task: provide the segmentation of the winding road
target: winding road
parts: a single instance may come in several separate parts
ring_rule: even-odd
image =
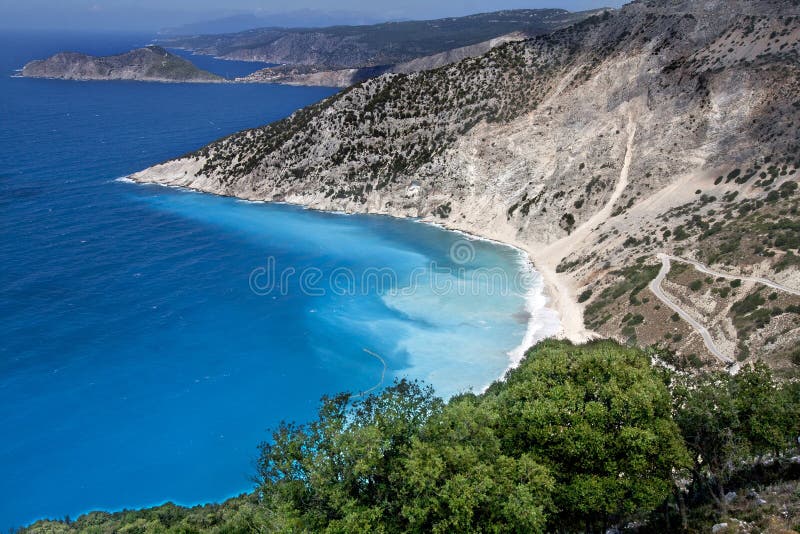
[[[649,288],[653,294],[667,306],[675,312],[700,334],[708,350],[719,360],[726,365],[732,365],[735,361],[728,356],[724,355],[717,347],[707,329],[693,318],[676,303],[667,296],[662,290],[661,285],[671,268],[671,257],[665,254],[658,254],[659,259],[662,261],[662,266],[657,276],[649,283]]]
[[[790,288],[761,277],[751,277],[713,271],[706,266],[696,261],[677,257],[662,253],[656,255],[662,262],[662,266],[657,276],[649,283],[649,288],[655,296],[687,322],[700,334],[709,352],[726,365],[731,366],[731,372],[736,372],[738,367],[733,358],[722,353],[715,344],[707,328],[694,319],[675,302],[663,292],[661,285],[671,268],[671,260],[689,264],[699,271],[717,277],[745,280],[765,285],[781,291],[800,296],[800,290]]]
[[[714,276],[729,279],[738,279],[758,283],[785,292],[795,295],[800,296],[800,290],[790,288],[767,279],[759,277],[752,277],[740,275],[735,275],[711,270],[706,266],[694,260],[681,258],[664,254],[659,254],[658,257],[666,256],[669,259],[680,262],[689,264],[695,267],[700,272]]]

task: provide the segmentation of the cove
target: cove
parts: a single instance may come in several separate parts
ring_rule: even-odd
[[[117,178],[245,128],[266,124],[334,93],[333,89],[250,85],[187,85],[114,82],[88,83],[11,78],[12,73],[26,61],[66,48],[105,55],[148,43],[147,36],[120,36],[29,34],[0,36],[0,161],[1,255],[0,324],[0,473],[0,529],[47,517],[74,516],[93,509],[117,510],[171,501],[185,505],[219,500],[249,490],[257,445],[281,419],[303,422],[314,415],[320,395],[348,391],[355,394],[403,377],[427,381],[443,396],[481,388],[502,374],[531,335],[544,335],[550,329],[538,278],[518,250],[411,221],[364,215],[347,216],[120,182]],[[272,261],[275,273],[295,273],[284,286],[268,291],[258,281]],[[302,282],[301,273],[314,273],[315,283]],[[380,273],[393,273],[387,283]]]

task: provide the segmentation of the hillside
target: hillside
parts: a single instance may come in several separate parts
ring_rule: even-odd
[[[797,0],[706,3],[674,0],[669,2],[639,1],[550,34],[496,47],[485,55],[428,72],[384,75],[356,86],[277,123],[230,136],[189,155],[133,175],[133,180],[183,186],[242,198],[283,201],[324,209],[419,217],[526,248],[546,280],[553,305],[560,311],[565,336],[578,341],[599,334],[638,344],[657,344],[677,351],[678,365],[720,365],[761,355],[782,371],[795,372],[800,361],[796,346],[800,333],[798,296],[757,283],[702,274],[694,268],[670,275],[660,288],[680,303],[687,316],[704,326],[724,358],[716,358],[704,342],[703,334],[647,288],[662,267],[658,252],[700,261],[714,272],[765,278],[794,290],[800,288],[797,191],[800,138],[800,7]]]
[[[22,76],[36,78],[50,78],[74,80],[121,80],[175,82],[223,82],[224,78],[198,68],[190,62],[156,46],[148,46],[117,55],[98,57],[72,52],[62,52],[43,60],[35,60],[25,65],[22,71]]]
[[[255,83],[277,83],[291,85],[337,87],[344,88],[380,75],[390,73],[408,74],[430,70],[452,64],[468,58],[479,56],[504,43],[524,40],[531,35],[526,32],[514,32],[490,40],[449,50],[428,56],[421,57],[393,65],[332,70],[327,70],[321,67],[301,65],[286,65],[261,69],[245,77],[237,78],[236,82]]]
[[[392,65],[487,41],[514,32],[525,32],[531,35],[544,33],[567,26],[588,16],[594,12],[573,13],[560,9],[512,10],[427,21],[392,22],[372,25],[293,29],[279,28],[265,28],[230,34],[181,37],[163,40],[165,46],[184,48],[197,52],[231,59],[254,60],[280,64],[313,66],[320,70],[340,70]]]

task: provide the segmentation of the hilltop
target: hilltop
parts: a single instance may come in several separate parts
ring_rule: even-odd
[[[764,277],[784,287],[800,289],[797,186],[800,163],[800,7],[796,0],[707,2],[641,0],[541,36],[497,46],[484,55],[426,72],[384,75],[362,83],[279,122],[222,139],[194,153],[136,174],[131,178],[251,199],[283,201],[322,209],[419,217],[526,248],[546,280],[553,304],[560,310],[564,336],[577,341],[601,335],[636,344],[655,344],[674,351],[679,366],[723,365],[760,356],[784,372],[795,372],[800,361],[796,347],[800,332],[798,296],[752,281]],[[724,360],[708,349],[701,332],[647,288],[662,268],[659,252],[697,261],[717,273],[729,273],[733,279],[705,274],[691,266],[671,269],[661,287],[693,321],[705,328]]]
[[[158,46],[148,46],[117,55],[99,57],[73,52],[62,52],[43,60],[32,61],[25,65],[22,71],[22,76],[37,78],[52,78],[74,80],[125,80],[171,82],[196,82],[205,83],[226,81],[221,77],[200,69],[188,61],[173,54]]]

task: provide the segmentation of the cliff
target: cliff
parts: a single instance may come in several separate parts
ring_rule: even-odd
[[[37,78],[52,78],[74,80],[122,80],[172,82],[196,82],[205,83],[226,81],[221,77],[200,69],[190,62],[156,46],[149,46],[117,55],[98,57],[72,52],[61,52],[47,59],[33,61],[25,65],[22,71],[22,76]]]
[[[799,297],[753,281],[763,277],[789,288],[800,289],[800,254],[797,183],[800,164],[800,7],[796,0],[704,2],[673,0],[668,2],[638,1],[549,34],[495,47],[486,54],[434,70],[409,74],[387,74],[364,82],[277,123],[224,138],[196,152],[133,175],[133,179],[252,199],[284,201],[322,209],[419,217],[525,247],[547,281],[553,304],[560,310],[565,336],[578,340],[601,334],[633,343],[662,346],[675,351],[683,365],[713,365],[760,356],[778,369],[790,371],[800,333]],[[738,283],[691,267],[670,270],[662,288],[699,324],[726,359],[719,362],[699,331],[647,288],[662,266],[658,253],[696,260],[714,272],[730,273]]]

